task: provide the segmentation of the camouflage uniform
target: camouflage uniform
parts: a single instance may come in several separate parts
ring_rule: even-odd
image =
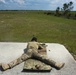
[[[58,69],[61,69],[63,67],[63,63],[58,63],[52,60],[48,59],[44,57],[38,53],[38,49],[40,47],[43,48],[39,43],[34,41],[33,42],[29,42],[27,46],[27,50],[26,53],[22,54],[22,56],[17,59],[9,63],[9,64],[7,64],[7,67],[5,67],[5,65],[2,65],[3,70],[7,70],[8,68],[11,68],[27,60],[27,59],[29,59],[29,58],[34,58],[37,59],[49,65],[54,67]],[[9,66],[9,67],[8,67]]]

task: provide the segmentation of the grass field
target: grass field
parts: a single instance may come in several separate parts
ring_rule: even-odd
[[[48,15],[44,14],[44,11],[0,11],[0,40],[1,42],[5,41],[4,42],[6,41],[9,42],[7,41],[14,42],[28,42],[34,34],[37,38],[38,36],[38,40],[41,42],[47,43],[45,42],[54,43],[59,43],[65,45],[66,49],[67,47],[69,51],[75,54],[76,54],[76,20],[68,19],[66,19],[58,17]]]

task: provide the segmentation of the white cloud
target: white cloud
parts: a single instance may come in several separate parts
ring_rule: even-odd
[[[25,2],[25,0],[11,0],[20,4],[24,4]]]
[[[16,2],[20,4],[24,4],[25,2],[25,0],[0,0],[0,2],[4,3],[9,2]]]
[[[5,3],[6,3],[5,0],[0,0],[0,2]]]

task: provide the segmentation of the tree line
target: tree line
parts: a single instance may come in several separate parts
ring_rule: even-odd
[[[70,12],[74,9],[72,8],[74,8],[73,3],[71,0],[69,3],[65,3],[64,2],[63,7],[59,8],[61,7],[57,7],[55,12],[48,12],[47,15],[51,15],[49,14],[54,15],[60,17],[64,17],[70,19],[76,19],[76,12],[73,16],[73,13]]]

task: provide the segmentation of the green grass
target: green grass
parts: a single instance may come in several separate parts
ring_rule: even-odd
[[[49,15],[44,14],[44,11],[0,11],[0,40],[1,42],[5,41],[4,42],[6,41],[9,42],[7,41],[18,42],[26,42],[30,41],[31,37],[34,35],[39,38],[37,39],[41,42],[59,43],[65,45],[68,50],[73,53],[76,54],[76,20],[68,19],[66,19],[62,18]]]

